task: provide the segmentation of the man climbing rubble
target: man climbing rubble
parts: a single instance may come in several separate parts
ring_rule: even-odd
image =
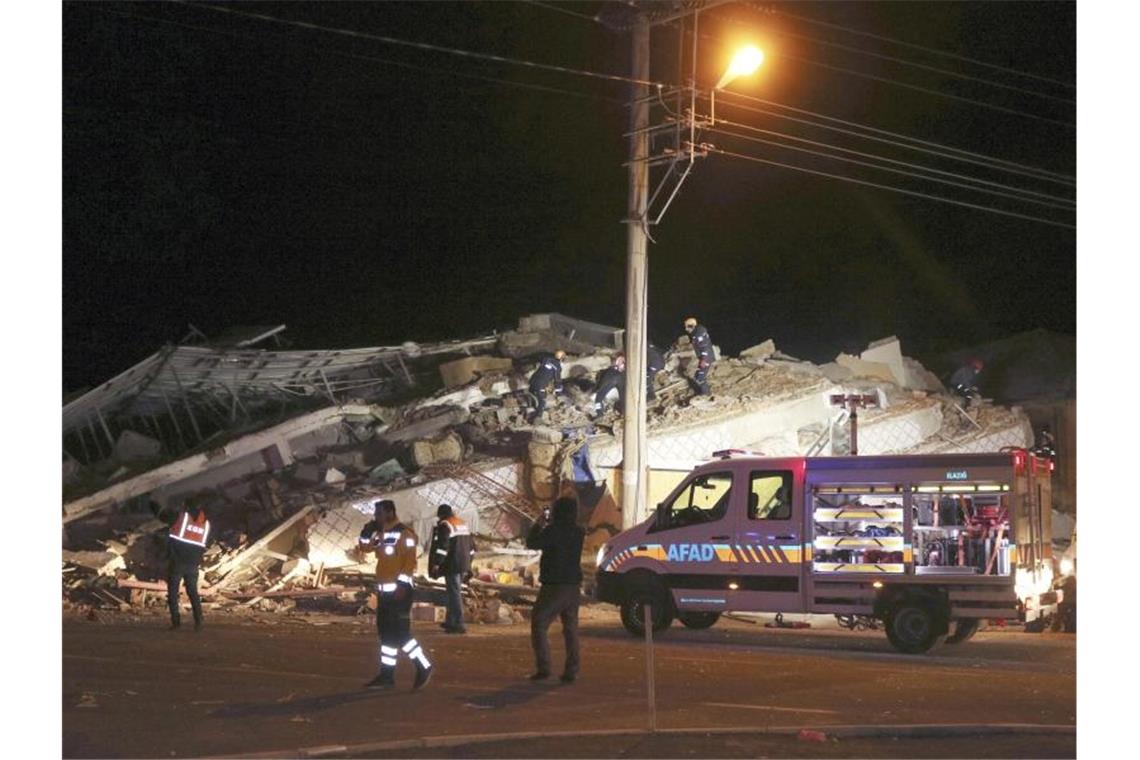
[[[980,397],[980,392],[977,386],[978,376],[984,367],[984,363],[981,359],[975,358],[958,368],[951,376],[949,383],[953,391],[965,401]]]
[[[208,541],[211,528],[206,502],[209,496],[203,494],[197,494],[187,499],[170,529],[167,542],[168,554],[168,603],[171,619],[170,630],[178,629],[181,625],[179,601],[180,585],[184,582],[193,612],[195,632],[200,630],[203,622],[202,606],[198,590],[199,567]]]
[[[619,413],[624,413],[624,400],[626,361],[624,353],[618,353],[611,359],[611,366],[602,371],[599,377],[596,389],[593,418],[597,420],[605,411],[607,398],[613,391],[617,390],[618,398],[613,408]]]
[[[711,337],[705,327],[699,323],[695,317],[689,317],[684,320],[684,328],[688,336],[697,361],[697,368],[693,380],[697,395],[710,395],[710,389],[707,379],[708,373],[714,359]]]
[[[540,354],[538,367],[531,377],[529,383],[529,389],[536,401],[536,409],[528,418],[527,422],[532,424],[541,418],[545,410],[547,388],[553,383],[555,393],[562,393],[562,360],[565,356],[565,352],[559,349],[552,354]]]
[[[410,615],[413,594],[417,539],[413,531],[398,520],[395,503],[387,498],[374,503],[374,519],[365,524],[358,541],[360,551],[377,553],[376,575],[377,591],[377,628],[380,641],[380,672],[365,688],[394,688],[398,653],[402,652],[415,663],[416,671],[413,689],[419,689],[428,683],[432,673],[432,666],[421,646],[411,634]]]
[[[466,634],[463,618],[462,585],[465,578],[471,576],[471,563],[475,550],[469,526],[455,514],[453,508],[446,503],[440,505],[437,510],[438,522],[434,530],[429,551],[429,576],[433,578],[444,577],[446,587],[446,619],[440,626],[449,634]]]

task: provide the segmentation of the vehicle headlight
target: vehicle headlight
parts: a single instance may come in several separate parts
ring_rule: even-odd
[[[604,543],[599,549],[596,555],[595,562],[596,567],[600,567],[606,553],[607,547]]]
[[[1060,565],[1060,573],[1065,576],[1071,575],[1074,570],[1074,564],[1071,558],[1061,558]]]

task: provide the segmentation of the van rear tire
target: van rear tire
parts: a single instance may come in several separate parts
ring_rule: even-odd
[[[980,628],[981,621],[978,619],[959,619],[956,624],[954,632],[945,639],[945,644],[956,644],[964,642],[970,639],[977,633]]]
[[[662,588],[646,588],[629,593],[621,606],[621,621],[626,630],[633,635],[641,637],[645,635],[645,604],[651,605],[652,617],[652,629],[654,633],[665,631],[671,624],[674,617],[671,602]]]
[[[692,629],[706,629],[712,627],[719,619],[722,613],[710,611],[688,611],[686,612],[679,612],[677,615],[679,621],[686,627]]]
[[[909,654],[919,654],[931,651],[941,644],[946,639],[945,626],[939,632],[939,621],[930,605],[917,601],[907,600],[900,603],[892,609],[886,619],[886,632],[891,644],[900,651]]]

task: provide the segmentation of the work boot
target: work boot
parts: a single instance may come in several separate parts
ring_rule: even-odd
[[[195,616],[194,621],[194,630],[199,632],[202,627],[203,621],[202,616]]]
[[[172,618],[171,622],[167,630],[175,630],[180,628],[180,618]]]
[[[430,665],[425,667],[417,663],[416,676],[413,685],[413,690],[419,690],[427,684],[431,677],[433,670],[433,666]]]
[[[545,671],[538,671],[528,676],[528,679],[532,681],[537,681],[544,680],[550,677],[550,673]]]
[[[376,677],[366,684],[365,688],[372,689],[388,689],[395,686],[394,676],[395,668],[384,666]]]
[[[560,677],[561,682],[565,684],[571,684],[575,682],[576,678],[576,673],[565,672]]]

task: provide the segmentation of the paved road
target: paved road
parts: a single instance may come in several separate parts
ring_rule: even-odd
[[[401,663],[398,691],[378,693],[361,690],[378,664],[374,628],[368,618],[313,618],[327,625],[269,616],[242,622],[218,614],[201,633],[165,631],[163,618],[109,617],[96,622],[66,620],[63,629],[63,753],[65,757],[173,757],[270,753],[296,757],[299,749],[333,745],[357,747],[351,756],[602,756],[611,739],[571,742],[556,737],[510,753],[502,748],[383,751],[377,743],[439,736],[645,728],[647,722],[644,645],[623,632],[614,616],[596,615],[583,626],[583,671],[576,685],[534,685],[523,678],[532,668],[527,626],[472,626],[466,637],[445,636],[433,626],[418,623],[415,632],[437,664],[436,676],[425,691],[410,693],[411,667]],[[943,647],[936,655],[918,657],[895,654],[880,632],[775,631],[745,622],[723,621],[705,632],[674,628],[656,642],[657,724],[660,728],[737,729],[991,723],[1069,726],[1076,724],[1076,657],[1075,636],[983,631],[967,644]],[[654,756],[675,748],[677,756],[910,756],[905,739],[844,739],[797,754],[795,739],[768,737],[768,750],[756,747],[757,737],[728,737],[711,744],[656,736],[613,741],[613,756]],[[1008,736],[983,741],[970,757],[1073,757],[1076,747],[1070,736],[1036,745],[1028,739]],[[556,658],[562,656],[557,626],[551,636]],[[963,745],[952,745],[944,756],[962,756]]]

